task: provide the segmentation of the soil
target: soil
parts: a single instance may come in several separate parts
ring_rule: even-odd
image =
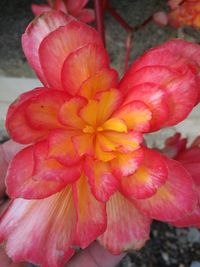
[[[130,252],[122,261],[117,267],[189,267],[200,266],[200,231],[195,228],[188,228],[178,229],[163,223],[158,222],[154,222],[152,226],[151,238],[140,252]],[[0,0],[0,75],[8,76],[29,77],[34,77],[33,71],[29,68],[22,50],[20,39],[27,25],[33,18],[30,7],[31,3],[42,3],[42,1],[32,0]],[[179,30],[173,29],[169,27],[161,27],[151,22],[134,34],[134,48],[132,49],[130,63],[134,60],[146,50],[171,38],[180,37],[200,43],[200,36],[199,31],[186,27]],[[109,0],[113,7],[132,25],[136,25],[143,22],[147,18],[155,12],[161,10],[167,10],[166,0]],[[110,55],[112,65],[122,73],[122,69],[124,58],[124,43],[126,35],[125,31],[115,21],[108,13],[105,17],[107,47]]]

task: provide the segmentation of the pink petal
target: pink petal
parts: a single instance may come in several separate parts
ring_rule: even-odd
[[[48,130],[47,129],[43,129],[37,130],[32,128],[29,124],[27,120],[26,113],[26,111],[29,105],[30,101],[35,99],[42,94],[46,92],[46,88],[37,88],[33,90],[20,95],[18,99],[10,105],[7,113],[6,122],[6,127],[9,134],[12,138],[15,141],[23,144],[27,144],[36,141],[43,139],[47,136],[48,132]]]
[[[72,132],[64,130],[55,130],[49,137],[49,142],[48,140],[49,145],[48,158],[53,158],[60,162],[61,164],[69,166],[77,164],[80,160],[80,157],[76,151],[72,142],[72,137],[74,136],[74,132]]]
[[[48,181],[42,180],[37,179],[37,174],[33,176],[34,162],[33,148],[34,147],[30,146],[25,148],[16,154],[16,155],[12,160],[9,166],[7,173],[6,180],[7,192],[10,197],[21,197],[29,199],[38,198],[44,198],[50,195],[54,194],[59,191],[62,190],[65,185],[63,182],[56,181],[56,180],[52,181]]]
[[[139,149],[129,153],[117,153],[116,158],[115,158],[110,162],[113,172],[118,178],[122,178],[124,176],[128,176],[134,173],[144,158],[144,154],[143,149]]]
[[[35,16],[38,16],[45,12],[51,11],[52,10],[50,6],[48,5],[44,5],[46,4],[42,5],[32,4],[31,7],[32,11]]]
[[[129,129],[141,132],[145,132],[149,130],[149,122],[151,119],[151,112],[148,108],[143,102],[139,101],[133,101],[123,106],[117,110],[118,111],[114,113],[113,116],[122,119],[126,124],[128,129]]]
[[[73,21],[64,26],[60,27],[56,30],[52,32],[41,42],[39,50],[39,54],[41,65],[50,87],[58,89],[63,90],[61,79],[61,73],[64,61],[69,55],[73,51],[90,43],[95,44],[101,45],[102,43],[101,39],[98,33],[92,28],[81,23],[77,21]],[[51,62],[51,64],[48,63]]]
[[[109,163],[96,160],[95,160],[91,158],[87,158],[85,166],[85,172],[88,178],[91,188],[91,190],[96,199],[100,201],[106,202],[113,193],[117,190],[118,186],[118,182],[116,178],[112,173]]]
[[[2,217],[0,223],[0,239],[2,241],[7,239],[6,249],[9,256],[15,261],[22,261],[31,262],[38,265],[53,267],[62,267],[67,260],[74,254],[74,249],[72,248],[76,224],[76,216],[71,189],[67,187],[67,188],[56,194],[48,198],[41,200],[28,200],[18,199],[14,200]]]
[[[133,250],[131,249],[137,250],[141,248],[149,238],[149,233],[150,229],[151,219],[143,215],[136,209],[134,205],[125,198],[119,193],[115,193],[109,200],[106,205],[107,215],[107,226],[106,230],[98,239],[102,245],[114,254],[119,254],[124,251]]]
[[[144,159],[137,169],[133,174],[129,176],[123,177],[120,179],[121,187],[122,192],[131,200],[138,199],[148,198],[155,194],[158,189],[166,182],[167,176],[167,170],[165,162],[162,156],[157,152],[149,149],[143,148],[144,152]]]
[[[116,88],[116,87],[118,83],[118,74],[115,70],[107,68],[105,68],[95,74],[84,82],[83,83],[80,89],[80,90],[79,94],[83,96],[88,99],[93,98],[100,92],[105,91],[112,88]]]
[[[76,245],[78,245],[82,248],[85,248],[101,234],[105,231],[106,225],[106,215],[105,204],[102,203],[96,200],[92,193],[90,191],[86,177],[82,176],[73,186],[74,192],[75,203],[77,214],[76,240]]]
[[[89,23],[95,20],[95,15],[94,10],[90,9],[84,9],[80,10],[80,11],[76,13],[76,18],[85,23]]]
[[[168,179],[166,183],[161,187],[157,190],[156,194],[149,198],[141,200],[138,200],[134,202],[141,212],[146,215],[155,219],[163,221],[175,221],[186,216],[191,213],[196,204],[196,195],[193,189],[193,183],[191,177],[188,173],[182,166],[179,162],[165,158],[168,168]]]
[[[85,7],[88,2],[88,0],[75,0],[77,1],[71,0],[64,0],[66,7],[69,13],[73,13],[72,14],[77,12],[83,8],[84,7]]]
[[[164,89],[159,87],[160,86],[154,83],[143,83],[132,88],[129,92],[125,100],[125,104],[127,104],[133,101],[138,100],[144,102],[149,108],[152,113],[152,118],[150,122],[150,130],[157,130],[163,125],[163,121],[166,121],[169,115],[169,109],[167,103],[167,95]]]
[[[63,64],[61,76],[63,86],[65,91],[72,95],[76,95],[84,81],[85,81],[103,68],[108,67],[109,63],[109,59],[106,50],[102,46],[98,46],[95,44],[87,44],[71,53],[66,59]]]
[[[35,19],[34,21],[30,23],[26,29],[26,30],[22,37],[22,44],[24,52],[27,58],[29,63],[35,71],[40,80],[47,86],[49,85],[46,78],[47,78],[42,70],[38,52],[39,47],[43,39],[51,32],[55,30],[61,26],[65,25],[71,21],[73,19],[69,16],[67,16],[60,12],[52,11],[36,18]]]

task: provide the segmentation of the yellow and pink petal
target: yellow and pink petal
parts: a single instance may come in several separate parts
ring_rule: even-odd
[[[135,201],[134,202],[138,209],[145,215],[157,220],[166,221],[170,222],[178,220],[188,215],[192,212],[195,207],[197,202],[197,198],[196,194],[194,190],[192,178],[179,162],[165,158],[166,163],[168,168],[168,178],[165,184],[159,188],[155,194],[152,197]]]

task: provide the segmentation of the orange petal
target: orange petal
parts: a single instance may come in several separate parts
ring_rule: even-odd
[[[112,118],[108,120],[102,125],[103,130],[112,130],[118,132],[127,132],[127,128],[125,122],[121,119],[116,118]]]
[[[144,154],[143,149],[139,149],[129,153],[116,153],[116,158],[114,159],[110,162],[111,166],[112,169],[115,175],[120,178],[124,176],[128,176],[134,173],[144,158]]]
[[[84,123],[82,119],[80,118],[79,113],[80,109],[84,106],[85,106],[87,102],[86,101],[84,98],[80,97],[74,97],[76,98],[71,98],[70,100],[65,102],[62,106],[59,112],[59,120],[64,124],[73,128],[82,129],[84,125]]]
[[[94,151],[94,138],[91,134],[83,133],[83,134],[72,137],[72,141],[79,156],[82,156],[86,154],[91,155],[93,155]]]
[[[107,227],[105,232],[98,239],[102,245],[114,254],[119,254],[124,251],[133,250],[137,250],[141,248],[149,238],[149,233],[150,229],[151,219],[141,214],[134,205],[125,198],[119,193],[114,193],[108,201],[106,205],[107,217]]]
[[[106,68],[105,68],[98,72],[83,83],[80,89],[79,95],[83,96],[88,99],[95,98],[96,95],[100,92],[105,91],[109,89],[114,88],[117,86],[118,80],[118,75],[116,71],[112,69]]]
[[[126,124],[128,129],[130,129],[141,132],[145,132],[148,131],[149,127],[150,124],[149,124],[152,117],[151,112],[148,107],[147,105],[140,101],[134,101],[121,107],[113,116],[123,120]]]
[[[106,51],[101,45],[99,46],[95,44],[88,44],[78,49],[77,49],[68,56],[63,64],[61,77],[63,86],[66,91],[71,95],[76,95],[76,94],[84,81],[93,76],[96,72],[100,71],[103,67],[108,67],[109,61],[108,56]]]
[[[85,248],[101,234],[105,231],[106,225],[106,215],[105,204],[102,203],[96,200],[90,190],[86,177],[82,176],[73,186],[74,197],[77,214],[77,218],[76,239],[76,245],[78,245],[82,248]]]

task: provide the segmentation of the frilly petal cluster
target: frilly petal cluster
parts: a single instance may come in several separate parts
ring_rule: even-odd
[[[64,13],[72,16],[85,23],[89,23],[93,21],[94,21],[95,17],[94,10],[93,10],[89,8],[85,8],[88,2],[88,0],[47,0],[47,4],[39,4],[41,5],[36,4],[32,4],[31,7],[32,11],[35,16],[41,15],[42,13],[52,11],[50,10],[55,10],[64,12]]]
[[[185,119],[192,109],[199,101],[200,76],[200,46],[181,40],[175,39],[150,50],[133,63],[120,82],[117,72],[109,67],[109,58],[98,33],[92,28],[61,12],[53,11],[36,18],[27,28],[22,38],[23,49],[30,64],[43,84],[43,87],[33,89],[21,95],[10,107],[7,114],[6,126],[11,138],[18,143],[26,144],[25,148],[16,154],[9,166],[6,180],[7,192],[12,199],[0,222],[0,241],[5,242],[8,255],[15,261],[28,261],[46,267],[61,267],[74,253],[76,247],[85,248],[96,239],[114,255],[130,249],[140,249],[149,237],[150,225],[153,219],[168,222],[174,222],[192,213],[197,204],[197,195],[192,177],[180,162],[169,158],[152,149],[145,147],[143,141],[143,134],[158,130],[164,127],[174,125]]]
[[[167,2],[171,10],[167,13],[160,11],[156,13],[155,13],[153,17],[154,21],[163,26],[168,24],[175,28],[177,28],[183,26],[191,26],[198,29],[200,28],[200,4],[199,0],[171,0]]]

